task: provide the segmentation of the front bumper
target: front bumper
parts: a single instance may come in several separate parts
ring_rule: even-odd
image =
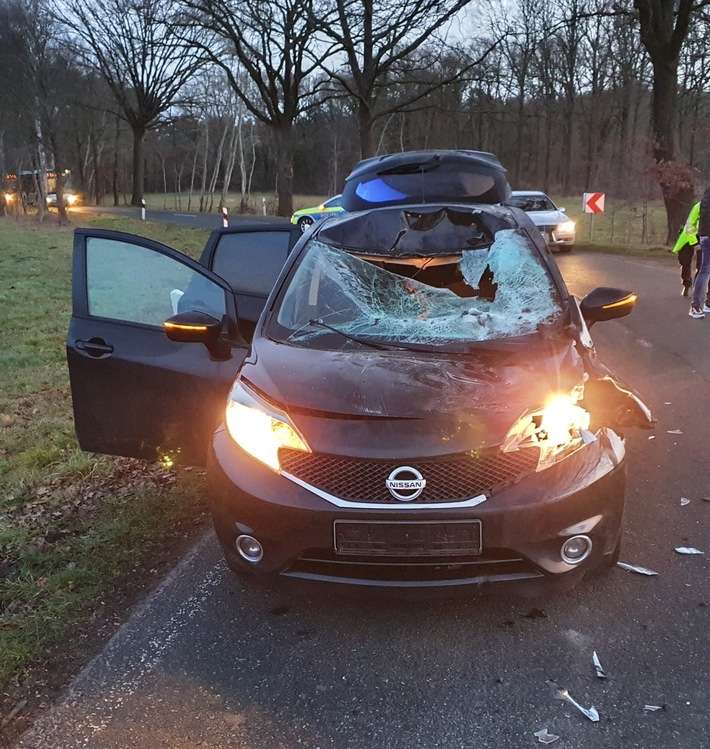
[[[549,225],[551,226],[540,226],[538,227],[544,240],[549,248],[571,247],[574,245],[576,237],[576,232],[562,232],[558,231],[556,226]]]
[[[215,528],[230,567],[244,569],[266,577],[334,585],[449,594],[497,588],[523,593],[538,593],[550,588],[567,588],[579,581],[587,572],[611,563],[620,537],[626,482],[623,442],[611,431],[601,430],[597,440],[551,468],[532,474],[474,507],[437,509],[398,504],[375,509],[337,506],[259,464],[236,446],[225,430],[217,431],[208,463],[209,494]],[[482,552],[465,556],[388,558],[339,554],[334,547],[334,522],[346,521],[439,523],[476,520],[481,524]],[[588,558],[576,566],[563,561],[560,552],[564,540],[581,533],[589,537],[594,545]],[[256,564],[245,561],[235,550],[235,539],[242,533],[255,536],[264,548],[263,558]]]

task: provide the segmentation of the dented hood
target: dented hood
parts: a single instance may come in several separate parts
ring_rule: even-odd
[[[457,433],[463,430],[471,433],[465,439],[468,448],[498,445],[514,421],[527,409],[541,406],[552,393],[567,393],[582,380],[583,366],[570,339],[537,340],[516,350],[484,350],[464,355],[445,355],[404,351],[324,351],[284,345],[260,338],[240,376],[291,415],[297,424],[301,417],[315,418],[418,420],[418,425],[409,428]]]

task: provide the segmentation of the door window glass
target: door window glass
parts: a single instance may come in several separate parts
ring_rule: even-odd
[[[268,296],[288,256],[290,237],[290,231],[259,231],[257,232],[242,232],[231,234],[224,234],[220,239],[215,251],[212,270],[228,282],[235,292]]]
[[[222,288],[178,260],[143,246],[113,239],[90,237],[87,241],[86,257],[88,306],[90,315],[161,327],[165,321],[179,311],[195,308],[221,320],[226,311],[225,294]]]

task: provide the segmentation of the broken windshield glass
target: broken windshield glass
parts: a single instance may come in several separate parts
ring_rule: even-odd
[[[500,230],[490,247],[459,251],[448,256],[397,258],[361,257],[333,248],[314,239],[283,295],[275,318],[290,341],[311,343],[333,334],[329,328],[312,326],[311,320],[318,320],[346,334],[383,343],[406,343],[436,347],[451,343],[475,342],[526,335],[534,332],[543,324],[553,321],[562,310],[558,294],[546,269],[524,237],[513,230]]]

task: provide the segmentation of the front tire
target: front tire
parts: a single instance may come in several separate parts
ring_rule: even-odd
[[[301,232],[304,233],[315,221],[309,216],[304,216],[299,218],[297,224]]]

